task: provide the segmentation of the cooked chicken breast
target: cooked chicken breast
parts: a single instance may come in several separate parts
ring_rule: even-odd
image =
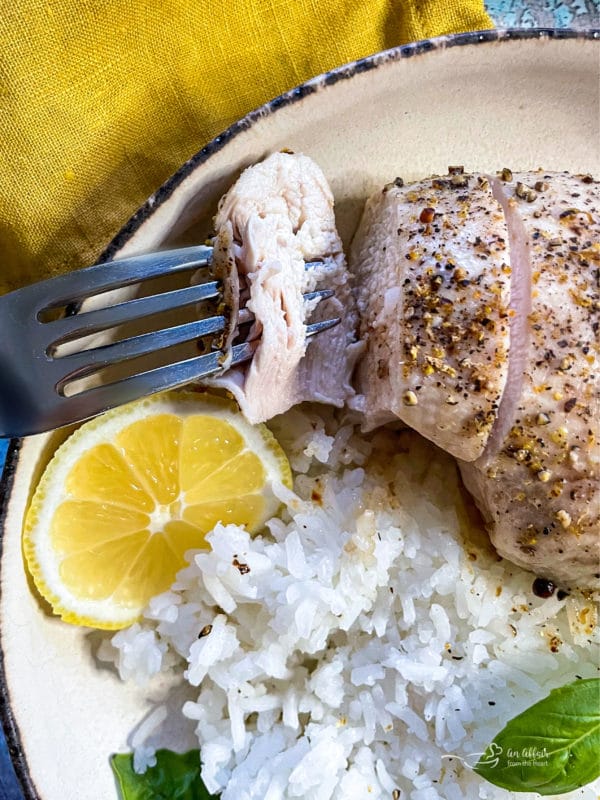
[[[452,175],[405,186],[397,181],[369,200],[351,250],[350,269],[356,275],[362,338],[366,338],[366,354],[359,366],[357,406],[363,409],[367,429],[397,417],[458,458],[464,481],[482,512],[498,552],[513,562],[561,584],[587,588],[600,586],[600,457],[598,439],[600,408],[597,376],[600,243],[600,184],[587,176],[535,173],[512,175],[505,169],[500,177]]]
[[[488,522],[492,541],[499,553],[513,562],[562,584],[600,587],[600,473],[598,352],[600,237],[600,182],[591,182],[588,177],[538,172],[515,175],[511,181],[497,181],[496,194],[504,206],[514,242],[512,248],[529,268],[530,308],[518,308],[520,317],[528,322],[520,333],[518,367],[501,403],[498,427],[482,457],[474,463],[460,463],[463,478]]]
[[[367,346],[358,368],[357,383],[367,430],[397,417],[452,454],[469,462],[482,454],[495,421],[508,373],[510,283],[508,232],[501,206],[495,199],[488,179],[482,175],[456,174],[404,186],[398,179],[368,201],[351,249],[350,266],[356,280],[361,335]]]
[[[355,336],[357,317],[341,242],[336,230],[331,191],[321,170],[306,156],[278,152],[245,171],[221,201],[215,220],[216,237],[214,257],[216,272],[226,273],[228,264],[235,263],[239,277],[242,303],[254,314],[254,323],[247,337],[258,341],[252,363],[231,370],[210,382],[232,391],[249,420],[254,423],[264,421],[305,400],[314,400],[340,406],[354,394],[349,378],[359,349]],[[341,325],[319,335],[308,345],[306,334],[306,317],[313,321],[335,317],[342,317]],[[335,289],[335,297],[321,302],[315,309],[306,307],[301,295],[317,288]],[[319,262],[318,266],[306,269],[306,262]]]

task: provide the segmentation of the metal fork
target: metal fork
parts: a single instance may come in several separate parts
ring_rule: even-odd
[[[228,352],[220,347],[227,322],[227,312],[223,307],[224,281],[212,280],[135,298],[88,310],[90,298],[127,287],[132,291],[150,279],[196,270],[207,270],[206,277],[210,278],[212,247],[196,246],[103,263],[31,285],[0,297],[0,436],[22,436],[45,431],[92,417],[109,409],[147,395],[214,375],[231,366],[251,360],[258,340],[236,343]],[[178,311],[207,300],[216,301],[217,314],[112,341],[94,341],[92,334],[107,333],[118,326],[167,311]],[[139,371],[129,360],[183,343],[193,342],[208,336],[212,337],[204,354],[176,358],[168,364]],[[101,369],[122,364],[126,372],[111,383],[87,386],[69,395],[70,388]],[[339,323],[339,317],[309,324],[306,333],[309,338]],[[330,289],[304,294],[305,301],[325,299],[335,294]],[[254,319],[247,309],[241,309],[234,323],[241,326]],[[115,299],[105,295],[101,302]]]

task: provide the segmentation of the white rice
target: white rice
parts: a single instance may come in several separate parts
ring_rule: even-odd
[[[469,768],[505,723],[554,688],[577,678],[598,676],[599,651],[581,608],[593,606],[582,597],[538,599],[531,591],[532,576],[497,558],[480,530],[470,528],[453,461],[413,434],[390,432],[361,437],[351,424],[340,424],[332,410],[293,409],[272,424],[287,452],[296,474],[294,492],[277,487],[284,510],[268,524],[268,534],[251,538],[242,527],[219,525],[208,537],[212,550],[195,551],[170,591],[152,601],[142,623],[116,634],[102,656],[113,658],[123,679],[149,680],[161,670],[177,670],[197,691],[197,700],[184,704],[183,715],[195,721],[206,786],[225,800],[335,800],[507,798],[512,794],[485,782]],[[136,735],[136,769],[151,763],[152,753],[139,730]],[[598,784],[571,795],[596,800]],[[163,719],[160,711],[150,727]],[[525,800],[539,795],[518,794]]]

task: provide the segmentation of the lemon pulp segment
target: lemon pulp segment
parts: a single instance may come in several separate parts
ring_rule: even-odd
[[[173,392],[111,412],[82,426],[55,454],[34,495],[24,527],[24,550],[29,569],[40,592],[66,621],[114,629],[134,622],[152,596],[167,590],[184,564],[186,551],[208,546],[204,537],[218,522],[244,525],[254,533],[279,506],[270,488],[274,479],[290,486],[291,478],[287,459],[266,427],[249,425],[230,402],[202,394]]]

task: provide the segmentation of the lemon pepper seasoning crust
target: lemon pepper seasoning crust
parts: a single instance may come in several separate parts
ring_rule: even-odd
[[[480,455],[492,430],[506,381],[509,343],[509,310],[511,271],[509,264],[508,235],[502,211],[492,194],[488,176],[465,174],[462,167],[451,167],[448,174],[406,186],[398,178],[369,200],[351,252],[351,271],[358,276],[357,287],[359,308],[362,321],[361,338],[366,339],[367,352],[358,370],[368,428],[397,416],[454,455],[470,461]]]
[[[587,177],[538,172],[518,175],[504,185],[510,209],[521,219],[527,239],[531,274],[531,312],[528,319],[525,368],[512,422],[497,451],[487,453],[480,464],[486,477],[477,478],[469,466],[462,468],[466,483],[487,513],[493,542],[502,555],[544,577],[563,583],[591,587],[600,585],[600,562],[598,514],[600,507],[600,446],[598,440],[600,401],[598,381],[598,336],[600,301],[598,282],[600,263],[600,183]],[[534,186],[537,197],[530,202],[527,193]]]

